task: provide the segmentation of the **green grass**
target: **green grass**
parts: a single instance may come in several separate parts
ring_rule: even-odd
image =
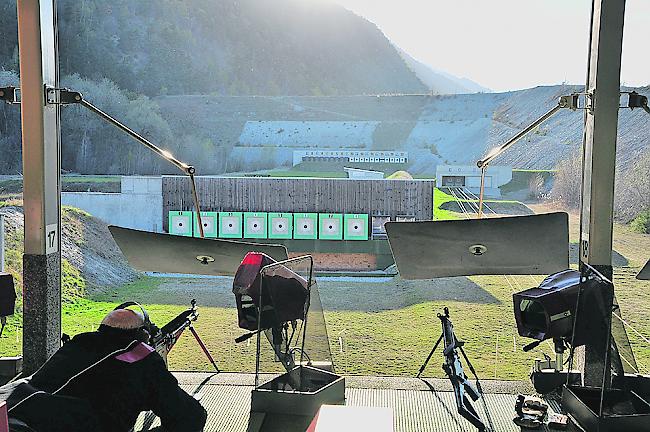
[[[286,178],[297,177],[302,178],[306,177],[317,178],[347,178],[347,174],[344,170],[338,171],[316,171],[293,169],[289,169],[287,170],[274,170],[264,171],[260,174],[271,176],[269,177]],[[419,175],[415,175],[413,179],[428,180],[435,180],[435,176]],[[386,177],[387,176],[391,175],[399,169],[394,169],[385,172]]]
[[[551,345],[543,343],[533,352],[525,353],[520,349],[531,340],[517,336],[512,309],[512,293],[537,285],[543,276],[479,276],[469,278],[467,284],[475,283],[496,300],[490,303],[477,303],[455,299],[413,302],[407,306],[373,312],[354,310],[325,311],[331,351],[338,371],[345,374],[393,375],[414,376],[440,333],[440,324],[435,314],[448,306],[458,336],[467,342],[466,350],[481,377],[522,380],[527,378],[533,360],[542,356],[542,352],[552,355]],[[168,279],[145,277],[121,287],[83,295],[85,288],[82,274],[64,261],[64,297],[62,322],[63,332],[72,335],[96,329],[104,315],[122,301],[133,300],[142,302],[157,325],[162,325],[184,309],[192,293],[191,284],[179,294],[171,290]],[[650,338],[650,302],[646,300],[650,283],[634,280],[635,275],[647,259],[647,251],[650,247],[650,236],[633,232],[629,227],[616,224],[614,235],[614,248],[629,259],[629,266],[614,269],[617,297],[624,317],[629,324],[642,333],[642,337],[628,330],[628,335],[643,374],[650,370],[650,348],[642,338]],[[235,344],[233,339],[245,332],[238,328],[235,308],[200,305],[200,315],[196,328],[221,368],[227,371],[254,371],[255,338],[248,343]],[[190,334],[185,334],[169,356],[170,367],[175,370],[210,370],[210,366]],[[18,313],[10,318],[0,343],[0,356],[20,354],[22,345],[22,317]],[[20,259],[17,249],[22,237],[22,232],[9,238],[9,257],[14,274]],[[439,353],[431,362],[425,375],[442,377]],[[570,241],[577,241],[579,230],[576,218],[573,214],[570,220]],[[449,195],[435,189],[436,205],[454,199]],[[408,294],[408,287],[395,280],[395,289],[402,299]],[[278,370],[278,365],[264,361],[266,370]],[[431,281],[431,289],[436,289],[436,281]]]
[[[525,379],[532,356],[519,348],[528,341],[515,335],[514,324],[509,303],[510,290],[505,281],[496,277],[473,278],[500,300],[500,304],[478,304],[450,301],[421,303],[399,309],[372,313],[360,311],[333,311],[325,313],[333,357],[339,371],[346,374],[392,375],[412,376],[417,371],[441,331],[436,315],[445,306],[449,306],[458,336],[467,341],[466,350],[480,374],[486,378]],[[161,304],[148,304],[146,300],[149,294],[158,289],[161,280],[147,277],[116,290],[88,299],[82,299],[63,305],[63,331],[71,335],[95,329],[105,314],[123,300],[130,299],[143,302],[155,323],[162,325],[184,309],[183,305]],[[234,344],[234,338],[246,332],[236,327],[236,309],[221,307],[200,307],[200,317],[196,324],[197,330],[222,369],[228,371],[254,371],[255,339],[251,339],[251,343]],[[210,366],[189,333],[181,338],[170,356],[170,367],[175,370],[210,370]],[[0,355],[16,355],[21,351],[21,321],[17,315],[10,320],[0,348]],[[425,375],[443,377],[436,357]],[[265,362],[267,371],[277,370],[277,365]],[[518,347],[513,350],[513,337]],[[545,351],[550,352],[550,348],[542,346]],[[521,285],[527,287],[526,282],[522,280]]]
[[[457,335],[467,342],[466,350],[482,378],[514,379],[521,380],[526,379],[533,359],[542,356],[541,351],[552,355],[552,347],[545,342],[532,353],[524,353],[521,347],[531,341],[517,336],[511,303],[512,292],[535,286],[541,281],[542,276],[481,276],[469,278],[494,297],[498,302],[485,304],[450,300],[423,302],[392,310],[373,312],[339,310],[325,312],[331,349],[336,366],[342,374],[358,374],[411,376],[415,374],[440,333],[440,325],[435,315],[445,306],[449,307]],[[154,322],[161,326],[186,307],[181,304],[164,304],[184,301],[176,296],[171,297],[167,288],[159,286],[164,279],[145,277],[136,282],[102,294],[63,305],[63,331],[71,335],[95,329],[103,316],[119,302],[128,299],[139,301],[147,308]],[[250,343],[234,344],[234,338],[246,332],[237,327],[236,308],[200,306],[200,317],[196,324],[196,328],[221,368],[226,371],[254,371],[255,338]],[[625,318],[646,337],[650,336],[646,323],[650,315],[650,308],[634,306],[648,288],[647,283],[635,283],[633,269],[617,271],[617,293]],[[185,334],[170,355],[170,367],[175,370],[210,370],[210,366],[190,334]],[[21,324],[18,316],[10,318],[7,335],[0,345],[0,355],[14,355],[20,352]],[[650,350],[637,335],[631,334],[630,339],[636,351],[638,362],[647,373],[650,362]],[[435,357],[425,375],[443,377],[439,358]],[[266,371],[278,370],[277,364],[264,362]],[[156,299],[157,303],[148,303],[149,298]]]
[[[458,201],[464,203],[470,203],[479,204],[479,199],[457,199],[437,188],[434,188],[434,220],[445,220],[462,219],[464,216],[459,207],[458,211],[449,210],[442,208],[445,203]],[[522,202],[514,200],[502,200],[486,199],[484,202],[484,213],[489,214],[494,211],[498,214],[526,214],[526,206]],[[469,206],[469,210],[474,209],[478,206]]]
[[[456,198],[444,192],[438,188],[434,188],[434,220],[448,220],[461,219],[461,214],[456,212],[451,211],[442,209],[441,207],[444,203],[452,201],[456,201]]]
[[[93,191],[104,192],[119,192],[120,184],[120,176],[96,176],[74,175],[65,175],[61,177],[63,185],[65,191],[85,191],[89,189]],[[13,179],[0,181],[0,195],[15,194],[21,194],[23,189],[22,180]]]

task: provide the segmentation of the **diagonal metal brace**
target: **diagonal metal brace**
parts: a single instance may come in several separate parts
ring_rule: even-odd
[[[196,171],[194,167],[179,160],[168,151],[161,148],[116,119],[84,99],[82,93],[63,88],[57,88],[45,86],[45,105],[62,105],[79,104],[110,124],[121,130],[130,136],[135,140],[175,166],[189,177],[191,185],[193,198],[196,210],[196,214],[200,237],[204,238],[204,232],[200,209],[200,205],[194,177]]]

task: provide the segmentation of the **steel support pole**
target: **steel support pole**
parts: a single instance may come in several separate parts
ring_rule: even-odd
[[[56,21],[56,0],[17,0],[20,66],[23,169],[23,196],[25,223],[23,267],[23,340],[24,372],[31,373],[46,361],[60,346],[61,326],[60,189],[60,116],[59,105],[46,105],[45,86],[58,88],[58,71]]]
[[[586,114],[583,150],[583,172],[580,243],[580,261],[582,269],[587,263],[608,278],[612,278],[612,251],[614,184],[615,177],[617,128],[620,94],[620,76],[625,0],[594,0],[593,9],[587,87],[587,92],[591,102]],[[585,346],[585,357],[584,384],[588,386],[603,386],[603,376],[608,376],[609,370],[607,355],[609,348],[609,332],[603,328],[602,338],[594,338],[603,342],[597,346]],[[614,293],[602,293],[604,301],[611,306]]]
[[[617,128],[620,94],[620,76],[625,0],[595,0],[594,4],[587,88],[591,98],[591,107],[587,111],[585,122],[583,168],[580,244],[580,255],[581,261],[589,264],[611,279],[614,185],[616,161],[616,150]]]

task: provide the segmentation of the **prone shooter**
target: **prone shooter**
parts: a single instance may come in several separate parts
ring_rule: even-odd
[[[97,331],[78,334],[66,343],[33,375],[0,387],[0,401],[7,401],[10,426],[11,431],[47,432],[75,432],[79,431],[126,432],[132,430],[140,411],[152,411],[160,418],[164,430],[180,432],[202,432],[208,414],[197,400],[180,388],[176,379],[167,369],[166,357],[185,329],[189,328],[216,369],[216,365],[191,325],[199,317],[194,300],[191,307],[180,314],[160,329],[150,321],[147,311],[135,302],[123,303],[107,314]],[[127,309],[134,306],[140,310]]]

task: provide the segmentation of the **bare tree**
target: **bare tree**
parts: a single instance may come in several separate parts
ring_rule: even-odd
[[[531,177],[529,181],[529,198],[535,200],[542,198],[544,194],[544,177],[539,173],[537,173]]]
[[[650,150],[646,150],[636,161],[632,166],[617,175],[615,203],[615,209],[616,217],[623,222],[628,223],[644,212],[650,211]]]
[[[574,209],[579,207],[581,199],[581,190],[582,154],[581,149],[577,149],[565,159],[559,162],[555,176],[554,183],[551,193],[551,197],[567,206],[569,208]]]

